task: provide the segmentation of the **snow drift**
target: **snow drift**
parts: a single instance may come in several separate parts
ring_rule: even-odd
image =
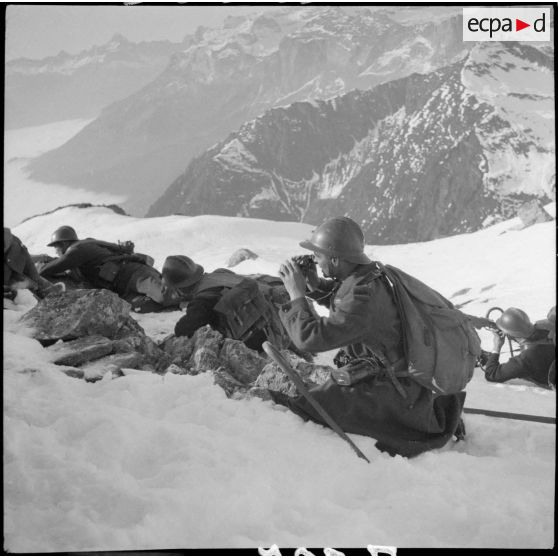
[[[352,436],[372,464],[362,461],[330,430],[307,422],[270,402],[230,400],[212,380],[211,373],[192,376],[137,374],[91,384],[65,376],[46,357],[46,352],[16,321],[35,302],[28,291],[21,291],[12,306],[4,311],[4,454],[5,550],[19,553],[154,549],[293,547],[366,548],[368,544],[404,547],[467,548],[551,548],[554,543],[555,426],[466,415],[467,439],[410,460],[379,453],[370,438]],[[491,306],[521,306],[534,319],[542,318],[555,302],[555,221],[518,230],[519,220],[511,220],[478,232],[419,244],[367,247],[368,255],[405,269],[442,292],[469,313],[482,314]],[[152,255],[158,268],[169,254],[187,254],[210,270],[223,266],[238,247],[250,249],[260,256],[234,267],[239,273],[276,273],[281,260],[303,251],[297,245],[313,229],[309,225],[209,216],[142,219],[118,215],[105,208],[67,208],[27,221],[13,229],[33,253],[52,252],[45,247],[53,230],[63,224],[74,226],[80,237],[97,236],[107,240],[133,240],[138,250]],[[504,385],[486,383],[479,369],[469,385],[466,406],[555,416],[555,393],[517,380]],[[155,340],[170,333],[180,312],[134,316]]]

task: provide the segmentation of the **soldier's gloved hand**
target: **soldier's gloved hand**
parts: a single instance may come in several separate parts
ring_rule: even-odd
[[[291,260],[287,260],[284,264],[282,264],[279,270],[279,274],[289,295],[291,300],[293,300],[305,296],[306,288],[306,280],[298,265]]]
[[[499,354],[503,345],[505,341],[505,334],[501,331],[496,329],[493,333],[493,353],[497,353]]]

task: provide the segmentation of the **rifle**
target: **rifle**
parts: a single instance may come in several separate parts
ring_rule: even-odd
[[[368,459],[340,427],[321,405],[311,394],[296,371],[290,365],[282,354],[267,340],[261,345],[270,358],[276,362],[283,371],[293,382],[301,393],[315,409],[329,427],[337,433],[343,440],[347,442],[359,457],[370,463]]]

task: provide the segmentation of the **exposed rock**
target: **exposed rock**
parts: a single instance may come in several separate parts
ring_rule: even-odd
[[[188,374],[188,370],[179,366],[175,364],[171,364],[165,369],[164,374],[171,374],[184,375]]]
[[[257,259],[259,256],[252,251],[246,248],[242,248],[233,253],[229,259],[227,263],[227,267],[231,268],[237,265],[243,261],[250,259]]]
[[[175,336],[173,335],[159,344],[159,348],[167,354],[168,354],[173,364],[183,367],[187,366],[194,350],[194,335],[190,338],[182,336]]]
[[[101,378],[107,373],[112,373],[114,377],[120,376],[122,368],[134,368],[142,364],[143,357],[140,353],[134,352],[110,355],[90,363],[83,366],[84,375],[86,379]]]
[[[539,200],[535,199],[523,204],[519,209],[517,214],[522,223],[523,228],[536,224],[546,222],[552,220],[552,216],[546,211]]]
[[[119,215],[128,215],[122,208],[115,204],[93,204],[86,202],[83,203],[67,204],[48,211],[25,218],[22,222],[23,223],[32,219],[55,213],[60,210],[67,208],[71,208],[86,209],[94,207],[98,207],[110,209],[115,213]],[[34,263],[50,261],[54,260],[55,258],[43,254],[38,256],[32,256]]]
[[[57,343],[47,348],[47,351],[54,356],[53,364],[76,367],[86,362],[98,359],[107,355],[113,351],[113,342],[105,337],[100,335],[94,335],[85,337],[62,343]]]
[[[117,376],[117,371],[116,367],[113,369],[104,368],[96,367],[91,367],[84,370],[84,374],[83,379],[88,382],[94,383],[103,379],[105,375],[109,374],[113,377]]]
[[[54,341],[59,339],[68,340],[99,334],[112,339],[122,327],[129,315],[130,305],[113,292],[103,289],[78,289],[64,292],[56,296],[47,297],[42,300],[21,318],[21,322],[34,330],[33,337],[42,342]]]
[[[244,393],[247,391],[247,387],[242,383],[235,378],[225,369],[221,367],[213,372],[214,379],[214,383],[220,386],[225,392],[228,397],[232,396],[236,393]]]
[[[252,387],[246,392],[245,397],[249,399],[256,397],[261,399],[264,401],[271,400],[271,396],[269,390],[265,388],[259,387]]]
[[[305,382],[311,385],[321,385],[329,379],[333,368],[326,365],[319,365],[304,361],[301,358],[297,363],[295,367]]]
[[[61,371],[68,376],[71,377],[79,379],[83,379],[84,377],[84,370],[80,368],[76,368],[72,367],[64,368],[61,367]]]
[[[226,365],[233,377],[243,384],[248,384],[254,382],[261,373],[267,361],[259,355],[257,351],[252,350],[248,348],[240,341],[225,338],[219,354],[220,360]]]
[[[114,344],[114,348],[115,352],[125,353],[130,352],[137,352],[142,354],[144,358],[144,364],[150,365],[150,368],[160,372],[167,368],[171,362],[171,357],[159,348],[159,346],[149,337],[145,333],[142,327],[132,318],[128,316],[116,334]]]
[[[292,397],[299,395],[295,385],[274,361],[270,361],[264,368],[259,376],[254,383],[254,387],[263,388],[284,393]],[[286,356],[291,365],[299,374],[304,383],[309,387],[312,387],[323,384],[330,377],[331,367],[309,363],[303,360],[289,351],[282,351],[282,355]]]
[[[216,370],[222,365],[219,358],[220,348],[223,342],[223,337],[219,332],[215,331],[208,325],[197,330],[192,337],[194,344],[194,349],[190,360],[190,364],[192,368],[192,373],[195,374],[208,370]]]

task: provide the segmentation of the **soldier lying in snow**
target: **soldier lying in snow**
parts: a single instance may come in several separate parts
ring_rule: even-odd
[[[287,345],[288,340],[277,314],[273,301],[285,302],[287,295],[280,279],[267,276],[241,276],[227,269],[218,269],[210,273],[205,273],[203,267],[186,256],[168,256],[163,264],[162,274],[165,296],[165,304],[173,304],[187,305],[187,313],[175,324],[175,335],[191,337],[198,328],[209,325],[227,337],[242,341],[251,349],[260,350],[264,341],[269,340],[281,348]]]
[[[133,253],[133,246],[115,244],[91,238],[79,240],[75,230],[68,226],[62,226],[55,231],[48,246],[53,246],[56,250],[58,258],[43,265],[40,271],[41,276],[54,278],[69,271],[78,280],[85,280],[95,288],[103,288],[113,291],[125,300],[131,303],[134,311],[143,312],[160,310],[163,299],[161,277],[158,271],[152,267],[153,260],[149,256]]]
[[[555,387],[556,381],[555,358],[556,320],[556,308],[554,307],[550,310],[545,320],[540,320],[533,325],[526,313],[519,309],[514,307],[506,309],[496,322],[498,329],[493,332],[493,347],[491,352],[483,352],[485,376],[486,380],[492,382],[505,382],[512,379],[519,378],[525,379],[546,387]],[[521,345],[522,350],[519,356],[510,358],[507,362],[500,364],[499,360],[500,354],[506,335],[517,341]]]

